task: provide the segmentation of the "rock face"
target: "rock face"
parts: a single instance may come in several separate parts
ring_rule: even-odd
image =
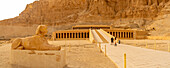
[[[51,24],[58,25],[71,23],[86,22],[95,22],[107,20],[107,21],[111,20],[120,19],[143,19],[152,19],[158,16],[159,15],[163,15],[169,13],[169,10],[164,9],[169,7],[166,6],[169,4],[169,0],[38,0],[40,1],[35,1],[35,2],[28,5],[27,6],[25,10],[17,17],[14,18],[1,21],[0,22],[2,22],[1,24],[43,24],[53,25]]]

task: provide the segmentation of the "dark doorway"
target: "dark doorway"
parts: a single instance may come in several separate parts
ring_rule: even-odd
[[[81,33],[81,38],[84,38],[83,35],[85,33]]]
[[[76,33],[76,38],[78,38],[78,33]]]
[[[63,38],[63,33],[61,33],[61,38]]]
[[[131,38],[133,38],[133,31],[131,34]]]
[[[75,33],[73,33],[73,38],[77,38],[75,36]]]
[[[60,36],[60,32],[59,34],[59,38],[62,38]]]
[[[89,31],[87,34],[87,38],[89,38]]]
[[[58,38],[58,33],[56,33],[56,38]]]
[[[70,33],[70,38],[72,38],[72,34],[74,33]]]
[[[86,39],[86,33],[84,33],[85,37]]]
[[[111,37],[111,43],[115,42],[114,41],[113,37],[112,39]]]
[[[77,34],[79,35],[78,38],[80,38],[80,33]]]
[[[66,38],[66,33],[64,33],[64,38]]]

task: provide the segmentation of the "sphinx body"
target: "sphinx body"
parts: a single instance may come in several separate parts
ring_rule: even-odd
[[[61,46],[58,46],[50,45],[47,40],[45,36],[47,32],[47,27],[45,25],[41,25],[37,28],[36,33],[36,35],[24,38],[19,38],[14,40],[12,44],[12,49],[27,50],[60,50],[61,48]]]

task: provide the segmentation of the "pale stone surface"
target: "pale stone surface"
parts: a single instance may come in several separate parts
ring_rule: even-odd
[[[94,37],[92,33],[92,31],[93,30],[89,29],[89,40],[91,43],[95,42]]]
[[[28,50],[11,50],[11,67],[14,68],[63,68],[66,64],[66,53],[64,49],[63,49],[59,51],[44,51]]]
[[[111,44],[111,38],[113,38],[113,36],[109,36],[107,35],[108,33],[101,29],[102,30],[97,30],[107,41],[107,42]],[[109,33],[109,35],[110,35],[110,34]]]
[[[107,55],[110,59],[116,63],[119,68],[125,68],[123,67],[124,65],[124,53],[128,54],[127,55],[126,59],[127,61],[127,68],[169,68],[170,66],[170,53],[168,52],[159,51],[150,49],[148,49],[137,47],[132,46],[128,45],[120,44],[116,47],[114,45],[106,44],[101,44],[103,52],[104,50],[105,52],[104,47],[104,45],[107,45],[107,50],[106,48]]]
[[[110,43],[102,43],[101,45],[101,49],[105,54],[105,44],[106,46],[106,53],[109,58],[116,63],[119,68],[125,68],[123,66],[124,61],[123,56],[125,52],[127,55],[127,68],[169,68],[170,66],[170,53],[168,52],[159,51],[148,49],[137,47],[130,46],[128,45],[120,44],[116,47],[113,45],[108,44]],[[100,39],[99,37],[95,37],[95,39]],[[105,36],[107,35],[102,35]],[[99,44],[98,45],[99,47]]]
[[[100,30],[96,30],[96,31],[95,30],[92,30],[92,32],[94,36],[95,41],[98,43],[101,42],[101,43],[105,43],[108,42],[109,44],[111,44],[111,38],[114,38],[115,37],[109,34],[101,29]],[[95,33],[98,32],[99,34]],[[101,34],[99,35],[99,34]],[[104,42],[104,41],[106,41]]]
[[[92,30],[92,33],[96,42],[102,42],[100,43],[104,42],[102,40],[98,35],[95,30]]]
[[[27,50],[60,50],[61,48],[61,46],[57,46],[51,45],[47,42],[47,40],[45,36],[47,33],[47,26],[43,25],[39,25],[36,31],[36,35],[29,37],[19,39],[15,39],[12,44],[12,49]]]

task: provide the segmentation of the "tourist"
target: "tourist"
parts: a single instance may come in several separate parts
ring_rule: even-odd
[[[115,36],[115,40],[114,43],[116,47],[117,45],[117,38]]]
[[[113,42],[114,44],[114,38],[112,36],[111,41],[111,46]]]

